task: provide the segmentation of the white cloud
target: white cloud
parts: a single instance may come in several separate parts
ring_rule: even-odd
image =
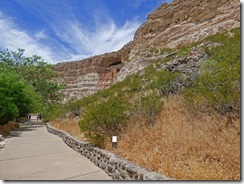
[[[140,27],[140,22],[136,20],[126,21],[124,25],[118,27],[109,16],[110,15],[104,16],[102,21],[93,17],[96,23],[94,28],[88,28],[76,19],[74,14],[66,15],[60,19],[61,15],[55,16],[55,12],[52,12],[52,18],[48,19],[47,16],[42,15],[44,19],[51,29],[49,32],[53,31],[57,38],[50,37],[47,33],[47,30],[43,29],[33,34],[29,31],[19,27],[17,25],[14,21],[0,12],[0,49],[9,49],[15,51],[19,48],[25,49],[25,56],[31,56],[35,54],[41,56],[46,62],[53,63],[66,61],[83,59],[92,56],[109,52],[116,51],[123,47],[127,43],[133,39],[135,31]]]
[[[65,23],[66,24],[61,26],[63,27],[55,28],[56,33],[59,37],[63,41],[70,45],[72,49],[79,53],[83,53],[87,54],[91,56],[119,50],[121,48],[127,43],[133,39],[135,32],[141,24],[136,20],[132,21],[128,21],[121,27],[116,26],[113,20],[105,24],[101,23],[97,24],[96,28],[92,31],[88,30],[85,26],[82,26],[79,22],[70,20]]]
[[[0,44],[0,48],[3,49],[8,49],[13,51],[17,51],[18,48],[25,49],[25,55],[27,56],[31,56],[35,54],[41,56],[45,61],[49,62],[53,62],[57,59],[53,54],[51,49],[44,45],[40,43],[33,37],[23,30],[17,27],[11,19],[5,16],[0,12],[0,40],[1,40]],[[39,37],[41,36],[39,32]],[[42,37],[44,36],[43,34]]]
[[[138,9],[141,5],[141,4],[145,3],[146,0],[134,0],[131,2],[131,6],[136,9]]]
[[[38,40],[41,40],[48,39],[48,36],[46,35],[44,30],[42,30],[38,32],[33,36]]]

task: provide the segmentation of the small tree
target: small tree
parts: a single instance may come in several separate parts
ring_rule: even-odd
[[[53,69],[53,66],[44,62],[42,58],[40,56],[34,55],[31,57],[25,57],[24,54],[24,49],[20,49],[16,52],[7,50],[3,51],[0,51],[0,72],[8,70],[9,71],[13,71],[17,73],[20,77],[20,78],[24,80],[35,88],[35,91],[42,96],[42,99],[45,104],[52,104],[57,102],[61,100],[63,96],[60,90],[64,88],[64,85],[56,83],[53,79],[57,76]]]
[[[0,74],[0,124],[5,124],[19,116],[23,116],[27,113],[31,111],[37,110],[40,101],[40,97],[34,92],[34,88],[26,83],[20,79],[18,75],[13,72],[6,71],[1,73]]]

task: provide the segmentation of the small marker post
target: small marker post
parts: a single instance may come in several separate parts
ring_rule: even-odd
[[[112,136],[112,148],[117,148],[117,136]]]

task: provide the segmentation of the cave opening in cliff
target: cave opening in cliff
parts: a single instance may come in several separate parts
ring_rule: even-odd
[[[122,64],[122,62],[121,61],[118,61],[114,62],[108,66],[111,67],[116,66]]]

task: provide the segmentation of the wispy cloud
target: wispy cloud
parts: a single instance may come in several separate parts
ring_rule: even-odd
[[[132,7],[137,9],[138,8],[144,3],[147,1],[145,0],[133,0],[132,2],[131,0],[131,5]]]
[[[27,56],[31,56],[35,54],[38,55],[42,56],[46,61],[51,62],[55,61],[57,59],[52,52],[52,50],[44,45],[38,42],[35,38],[31,36],[26,32],[17,27],[11,19],[5,16],[0,12],[0,40],[1,40],[0,44],[0,48],[3,49],[9,49],[15,51],[19,48],[21,48],[25,49],[25,53]]]
[[[62,29],[56,29],[56,33],[62,41],[68,43],[75,52],[80,53],[91,55],[95,55],[118,50],[122,47],[127,43],[133,39],[134,33],[137,29],[139,27],[140,23],[136,21],[128,21],[121,27],[116,26],[114,22],[112,21],[106,24],[98,24],[95,30],[91,32],[79,23],[76,21],[69,21],[60,28]]]
[[[94,14],[90,18],[93,25],[87,25],[87,21],[84,21],[74,13],[68,5],[64,3],[56,4],[53,9],[47,8],[47,6],[37,1],[31,1],[30,4],[27,4],[28,1],[19,1],[19,3],[29,11],[35,12],[39,19],[41,19],[46,26],[41,28],[35,32],[28,30],[24,27],[20,27],[14,20],[0,12],[0,49],[4,49],[17,50],[18,48],[22,48],[26,50],[26,55],[30,56],[36,54],[42,56],[46,62],[55,63],[65,61],[82,59],[88,57],[109,52],[115,51],[123,47],[127,43],[132,40],[135,32],[141,23],[136,19],[127,20],[123,25],[117,25],[106,10],[96,9],[93,10]]]
[[[42,30],[38,32],[33,36],[38,40],[43,40],[48,39],[48,37],[44,30]]]

